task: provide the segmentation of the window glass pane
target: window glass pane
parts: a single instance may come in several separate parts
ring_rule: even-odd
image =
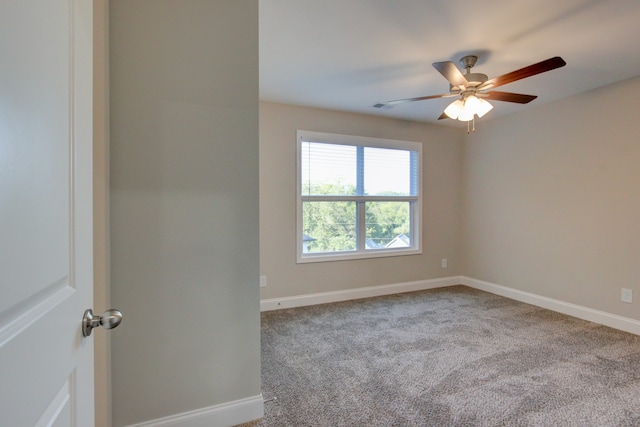
[[[301,186],[303,195],[354,195],[356,191],[357,150],[355,146],[330,144],[302,141],[301,150]]]
[[[356,250],[356,202],[303,202],[303,253],[320,253]]]
[[[297,262],[302,263],[401,255],[420,253],[420,210],[421,184],[420,180],[422,144],[418,142],[392,140],[297,130],[298,169],[297,232],[301,239],[297,244],[302,248],[297,254]]]
[[[416,183],[417,175],[417,163],[412,160],[412,151],[391,149],[364,147],[364,190],[365,194],[375,196],[382,195],[415,196],[416,190],[412,190],[412,182]]]
[[[399,248],[411,247],[410,210],[411,202],[365,202],[366,216],[366,233],[365,248],[368,250],[374,249]]]

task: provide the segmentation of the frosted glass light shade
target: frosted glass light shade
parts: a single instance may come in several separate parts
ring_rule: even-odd
[[[444,113],[450,118],[456,120],[460,114],[463,110],[464,106],[464,104],[462,100],[458,99],[450,104],[444,111]]]
[[[477,114],[479,118],[483,117],[484,115],[493,109],[493,106],[487,101],[481,98],[479,98],[479,102],[478,107],[476,110],[476,114]]]
[[[468,121],[472,120],[474,116],[474,112],[470,109],[465,107],[458,117],[459,122],[460,121]]]
[[[466,98],[464,105],[465,105],[465,109],[467,109],[471,112],[476,113],[481,104],[480,99],[473,95],[471,95]]]

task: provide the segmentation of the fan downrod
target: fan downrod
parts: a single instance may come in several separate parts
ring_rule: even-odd
[[[476,55],[468,55],[460,58],[460,63],[466,71],[465,77],[471,87],[476,87],[480,85],[488,80],[488,76],[486,74],[478,73],[471,73],[470,70],[476,65],[478,58]]]

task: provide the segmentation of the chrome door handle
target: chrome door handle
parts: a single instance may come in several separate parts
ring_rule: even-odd
[[[105,311],[101,316],[94,316],[92,309],[87,309],[84,313],[82,323],[82,333],[84,337],[90,336],[93,328],[101,326],[105,329],[112,329],[116,327],[121,323],[123,315],[119,310],[112,309]]]

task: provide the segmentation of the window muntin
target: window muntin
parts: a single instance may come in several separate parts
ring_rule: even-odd
[[[420,235],[421,205],[421,143],[360,137],[304,131],[298,131],[297,230],[297,262],[325,261],[413,254],[421,253]]]

